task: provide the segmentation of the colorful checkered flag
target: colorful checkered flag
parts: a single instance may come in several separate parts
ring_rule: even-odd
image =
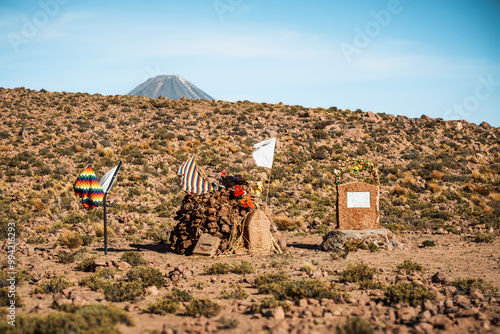
[[[90,163],[80,175],[79,175],[74,184],[74,190],[76,196],[82,199],[82,204],[86,209],[90,210],[98,206],[103,200],[104,196],[104,192],[94,172],[91,164]]]

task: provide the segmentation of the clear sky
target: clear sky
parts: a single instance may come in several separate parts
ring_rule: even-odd
[[[98,93],[103,94],[126,94],[149,77],[161,74],[178,74],[216,99],[231,101],[244,100],[328,108],[332,106],[416,117],[423,115],[447,119],[462,119],[477,123],[484,121],[500,127],[500,1],[496,0],[361,0],[357,1],[319,0],[315,1],[210,0],[79,1],[73,0],[0,1],[0,87],[8,88],[23,87],[39,90]]]

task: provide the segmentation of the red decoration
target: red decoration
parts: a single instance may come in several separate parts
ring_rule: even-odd
[[[234,192],[234,196],[237,198],[244,195],[245,193],[245,192],[241,186],[237,185],[236,184]]]
[[[245,208],[249,207],[247,208],[253,209],[255,207],[251,200],[250,196],[246,196],[246,198],[241,200],[240,201],[241,204],[243,204],[243,207]]]

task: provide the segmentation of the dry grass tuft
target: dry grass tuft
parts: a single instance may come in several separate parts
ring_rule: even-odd
[[[473,171],[472,172],[472,176],[476,181],[483,182],[485,181],[485,178],[480,171],[476,170],[475,170]]]
[[[475,204],[478,205],[481,203],[481,198],[477,195],[473,195],[470,197],[470,201]]]
[[[44,210],[45,208],[45,204],[39,199],[35,199],[33,202],[33,204],[38,212],[40,212]]]
[[[297,220],[293,220],[285,216],[275,216],[274,218],[273,216],[273,221],[276,226],[278,230],[287,231],[292,231],[297,229],[301,227],[302,223],[301,222]]]
[[[94,224],[92,225],[97,237],[100,237],[104,236],[104,225],[102,224]]]
[[[113,158],[114,154],[113,150],[110,148],[104,148],[103,153],[104,157],[109,158]]]
[[[473,163],[478,163],[478,159],[474,156],[470,156],[470,155],[466,157],[466,160]]]
[[[410,187],[417,184],[416,180],[408,173],[405,173],[405,177],[402,181],[402,184],[406,187]]]
[[[443,190],[442,189],[439,185],[434,183],[430,183],[429,186],[430,189],[432,193],[439,193]]]
[[[47,232],[48,228],[47,226],[43,225],[36,225],[35,228],[35,230],[37,234]]]
[[[241,149],[237,146],[232,144],[230,144],[229,143],[228,148],[232,153],[235,153],[239,151]]]
[[[393,187],[392,194],[394,195],[401,196],[406,194],[406,189],[402,187],[396,185]]]
[[[485,203],[483,202],[479,204],[482,208],[484,213],[489,214],[493,213],[493,209],[488,205]]]
[[[432,173],[432,175],[433,179],[438,180],[442,180],[442,178],[444,175],[445,174],[437,170],[433,170]]]
[[[486,196],[488,196],[490,193],[490,191],[481,186],[480,187],[479,185],[475,187],[475,191],[481,195]]]
[[[492,200],[496,201],[500,201],[500,193],[492,193],[491,196]]]
[[[300,270],[305,272],[309,275],[316,271],[317,267],[312,264],[313,263],[307,262],[305,262],[301,265]]]
[[[223,138],[217,138],[215,142],[216,145],[219,146],[224,146],[226,142]]]
[[[305,185],[303,189],[306,194],[308,194],[312,193],[313,189],[313,188],[312,184],[309,183]]]
[[[67,230],[63,231],[59,238],[59,241],[61,245],[66,246],[71,249],[75,249],[80,247],[83,243],[82,237],[81,237],[80,233],[75,231],[75,232]]]

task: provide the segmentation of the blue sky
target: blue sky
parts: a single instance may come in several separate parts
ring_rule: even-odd
[[[328,108],[332,106],[416,117],[423,114],[446,119],[462,119],[477,123],[484,121],[500,127],[500,0],[464,0],[316,1],[204,0],[86,1],[64,0],[14,1],[0,0],[0,87],[10,88],[23,87],[39,90],[98,93],[103,94],[126,94],[149,77],[161,74],[179,74],[216,99],[231,101],[244,100]]]

